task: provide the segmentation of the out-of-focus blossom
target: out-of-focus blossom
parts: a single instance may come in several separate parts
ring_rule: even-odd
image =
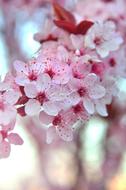
[[[89,30],[85,38],[85,46],[90,48],[92,49],[96,49],[97,53],[102,57],[107,57],[109,54],[109,52],[117,50],[121,44],[122,44],[123,40],[120,35],[115,32],[115,27],[114,23],[110,22],[107,22],[103,23],[95,23]]]

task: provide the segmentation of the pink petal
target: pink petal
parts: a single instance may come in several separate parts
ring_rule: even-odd
[[[7,138],[8,139],[10,144],[18,145],[22,145],[23,144],[23,140],[22,139],[18,134],[14,133],[10,133]]]
[[[5,141],[4,140],[1,144],[0,142],[0,158],[5,158],[9,157],[11,148],[9,143]]]
[[[60,138],[63,139],[63,140],[68,142],[73,140],[73,134],[72,129],[68,127],[63,127],[65,126],[61,127],[63,126],[58,126],[56,129],[56,131]]]
[[[64,111],[61,113],[62,119],[62,125],[64,126],[68,125],[66,126],[71,126],[76,122],[76,118],[75,114],[74,114],[72,109],[67,110],[69,111]]]
[[[49,115],[42,111],[41,111],[39,115],[39,118],[42,123],[42,124],[49,125],[51,122],[52,124],[53,118],[53,117]]]
[[[25,107],[25,111],[27,115],[31,116],[39,114],[39,113],[41,109],[41,105],[38,101],[34,99],[30,99],[26,104]]]
[[[36,97],[38,92],[36,88],[36,85],[34,84],[28,83],[30,84],[26,84],[24,87],[24,91],[27,97],[31,98],[35,98]]]

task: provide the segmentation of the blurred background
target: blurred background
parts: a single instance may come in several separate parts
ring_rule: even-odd
[[[24,140],[24,144],[20,147],[12,146],[11,154],[9,158],[0,160],[0,190],[126,190],[126,115],[125,117],[126,107],[124,104],[126,95],[126,82],[124,79],[120,79],[119,83],[120,93],[120,97],[108,108],[110,112],[110,117],[104,119],[97,116],[91,119],[89,123],[84,128],[80,129],[74,141],[70,143],[62,142],[55,142],[50,145],[45,144],[45,140],[46,132],[36,118],[31,119],[25,118],[22,123],[21,118],[18,118],[15,130],[21,135]],[[12,68],[12,64],[15,59],[26,60],[35,55],[40,46],[40,44],[33,39],[33,35],[38,32],[42,32],[45,19],[53,13],[48,0],[1,0],[0,3],[0,74],[2,77]],[[73,10],[73,7],[76,1],[70,1],[65,4],[65,0],[59,2],[69,9]]]

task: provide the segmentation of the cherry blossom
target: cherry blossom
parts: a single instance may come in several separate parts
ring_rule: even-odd
[[[88,113],[93,114],[94,112],[94,105],[93,100],[97,100],[101,98],[105,95],[106,91],[104,87],[100,84],[99,79],[96,74],[92,73],[91,73],[89,74],[85,77],[85,78],[81,80],[79,79],[75,79],[73,83],[74,86],[73,86],[77,91],[81,98],[83,102],[83,104],[85,108],[88,112]]]
[[[41,62],[41,63],[45,69],[43,70],[48,74],[49,74],[52,79],[54,83],[59,84],[65,84],[69,81],[71,73],[71,70],[68,64],[66,64],[66,63],[68,59],[68,53],[64,46],[58,46],[57,48],[57,44],[53,43],[50,43],[46,42],[48,43],[48,47],[43,47],[37,59],[37,62]],[[52,46],[52,50],[51,47],[51,45]],[[48,48],[49,46],[50,48]]]
[[[41,105],[43,105],[46,100],[47,102],[46,92],[50,86],[51,82],[51,79],[49,75],[48,74],[44,74],[39,76],[37,81],[35,82],[37,83],[29,83],[25,85],[24,90],[25,93],[28,98],[30,98],[26,104],[25,105],[25,112],[29,115],[33,115],[38,114],[41,109]]]
[[[1,82],[0,93],[0,124],[6,125],[10,123],[10,122],[16,118],[16,108],[14,106],[18,100],[20,96],[20,93],[19,92],[14,90],[14,89],[9,88],[9,85],[6,85],[8,84],[3,82],[3,85]]]
[[[117,50],[122,43],[123,41],[122,37],[116,32],[114,31],[116,30],[115,25],[113,22],[107,21],[104,23],[100,22],[96,22],[89,30],[86,36],[85,37],[85,46],[92,49],[96,49],[97,53],[102,57],[107,57],[109,54],[109,52]]]
[[[16,133],[12,133],[7,131],[7,127],[9,129],[12,127],[10,126],[9,128],[9,124],[6,128],[6,126],[2,127],[4,126],[1,127],[4,129],[0,130],[0,158],[7,158],[10,154],[11,148],[11,144],[18,145],[22,145],[23,143],[23,141],[21,137]]]
[[[69,8],[66,9],[57,3],[53,1],[53,15],[49,8],[47,11],[48,18],[45,18],[45,26],[42,27],[43,30],[34,35],[34,39],[40,43],[40,47],[33,58],[30,59],[25,62],[18,60],[14,61],[12,70],[7,73],[3,80],[0,80],[0,157],[9,157],[11,144],[22,144],[23,142],[18,134],[11,132],[14,129],[16,120],[18,114],[23,117],[28,116],[27,118],[36,118],[46,130],[46,139],[47,143],[50,143],[57,138],[69,142],[73,140],[77,133],[78,129],[85,125],[94,115],[99,115],[108,118],[110,110],[107,108],[112,105],[114,100],[118,98],[119,90],[117,86],[118,81],[121,77],[126,78],[126,49],[125,42],[126,38],[125,27],[126,27],[125,18],[126,18],[124,9],[119,10],[118,5],[122,8],[122,3],[111,1],[102,1],[98,0],[92,12],[90,6],[93,2],[89,1],[77,2],[77,7],[72,7],[72,12],[70,7],[65,0],[61,2]],[[118,12],[110,14],[112,8]]]
[[[18,60],[14,62],[14,69],[16,70],[17,74],[16,79],[15,77],[15,82],[20,85],[23,86],[24,86],[25,83],[33,82],[36,81],[40,73],[43,72],[44,68],[44,64],[43,66],[40,62],[36,62],[34,59],[32,60],[27,63],[21,62],[23,61],[18,61]]]
[[[56,116],[50,116],[44,112],[42,111],[40,114],[39,118],[43,125],[46,125],[47,128],[47,143],[51,143],[57,135],[62,139],[66,141],[72,141],[74,136],[75,125],[77,122],[78,120],[83,121],[83,125],[88,121],[89,117],[88,113],[84,109],[81,102],[75,106],[72,107],[72,109],[68,109],[70,110],[64,112],[64,111],[59,112]],[[47,127],[48,124],[49,127]]]

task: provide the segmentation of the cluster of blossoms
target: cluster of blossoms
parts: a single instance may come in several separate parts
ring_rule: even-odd
[[[118,89],[116,84],[117,78],[125,75],[126,69],[124,63],[125,55],[125,48],[121,34],[117,31],[115,23],[111,21],[95,22],[87,20],[83,20],[78,23],[77,19],[69,12],[57,4],[54,4],[54,9],[57,17],[53,22],[49,20],[44,31],[47,33],[37,34],[34,36],[42,45],[35,57],[26,63],[18,60],[13,63],[15,71],[14,75],[7,74],[3,82],[0,83],[0,122],[1,128],[0,135],[0,156],[6,157],[10,150],[10,143],[15,144],[22,144],[23,142],[17,134],[12,133],[8,134],[9,130],[13,130],[17,113],[24,117],[26,115],[30,117],[38,116],[41,123],[47,127],[47,142],[50,143],[57,135],[62,139],[66,141],[71,141],[75,130],[78,126],[83,125],[89,120],[92,115],[98,114],[104,117],[108,117],[107,105],[111,104],[113,97],[118,95]]]
[[[5,78],[5,80],[0,82],[0,158],[4,157],[8,157],[10,153],[11,147],[10,145],[12,144],[19,145],[23,144],[23,141],[19,135],[15,133],[11,132],[14,128],[16,120],[16,115],[17,111],[15,105],[18,100],[20,96],[20,92],[14,82],[13,78],[7,74]]]

